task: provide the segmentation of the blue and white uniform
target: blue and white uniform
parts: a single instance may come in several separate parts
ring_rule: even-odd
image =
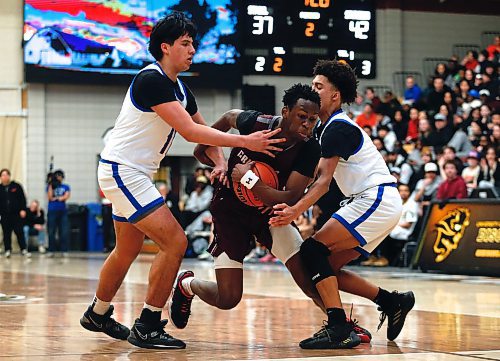
[[[341,110],[333,113],[324,124],[319,123],[314,132],[321,146],[323,158],[340,157],[335,171],[334,177],[341,191],[348,199],[344,203],[342,208],[331,216],[336,219],[346,227],[359,242],[360,246],[355,248],[362,254],[367,256],[376,248],[398,223],[402,209],[402,202],[396,186],[396,180],[390,173],[382,157],[367,134]]]
[[[176,134],[175,130],[150,108],[154,106],[174,101],[178,101],[192,117],[197,111],[197,105],[194,97],[189,88],[178,79],[176,83],[169,79],[157,63],[153,63],[140,71],[133,80],[127,92],[119,115],[102,152],[98,170],[98,180],[103,193],[113,204],[113,219],[120,221],[128,221],[135,223],[162,205],[163,199],[153,183],[152,178],[171,145]]]

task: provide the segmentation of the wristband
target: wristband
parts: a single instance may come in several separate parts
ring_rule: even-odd
[[[240,183],[248,189],[252,189],[256,183],[257,183],[260,178],[251,170],[248,170],[243,176],[240,181]]]

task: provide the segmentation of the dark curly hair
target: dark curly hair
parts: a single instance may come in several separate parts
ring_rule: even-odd
[[[308,100],[320,106],[320,98],[317,92],[316,92],[308,85],[297,83],[292,86],[286,90],[282,100],[283,104],[290,109],[294,107],[299,99]]]
[[[332,60],[319,60],[316,64],[313,71],[313,76],[321,75],[326,77],[332,85],[333,85],[338,89],[341,95],[342,103],[351,103],[355,100],[357,93],[358,80],[357,79],[353,69],[344,61]]]
[[[197,27],[184,13],[180,12],[174,11],[157,22],[154,26],[150,35],[150,40],[148,50],[155,59],[159,61],[163,57],[163,53],[161,49],[161,43],[167,43],[171,45],[180,37],[186,34],[195,39],[197,32]]]

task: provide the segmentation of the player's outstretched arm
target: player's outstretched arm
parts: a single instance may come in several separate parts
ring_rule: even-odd
[[[264,131],[256,132],[246,136],[224,133],[215,129],[195,123],[183,107],[177,101],[160,104],[152,108],[162,119],[170,125],[189,142],[218,146],[242,147],[269,155],[274,156],[270,151],[277,151],[282,150],[274,145],[283,142],[285,138],[274,139],[270,139],[275,135],[280,132],[279,128],[272,131]]]
[[[285,203],[278,204],[273,207],[275,216],[270,219],[269,224],[273,226],[281,226],[286,225],[292,222],[301,214],[318,201],[324,194],[328,192],[332,178],[339,160],[339,157],[334,157],[330,158],[321,158],[318,167],[318,177],[308,191],[295,205],[291,206]]]

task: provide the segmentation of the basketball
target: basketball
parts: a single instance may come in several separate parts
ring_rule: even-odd
[[[277,175],[274,169],[269,166],[268,164],[260,162],[256,162],[252,170],[260,179],[263,182],[272,188],[277,189],[279,184]],[[249,189],[248,189],[239,182],[233,182],[233,189],[238,199],[243,203],[249,206],[255,207],[259,207],[264,205],[262,201]]]

